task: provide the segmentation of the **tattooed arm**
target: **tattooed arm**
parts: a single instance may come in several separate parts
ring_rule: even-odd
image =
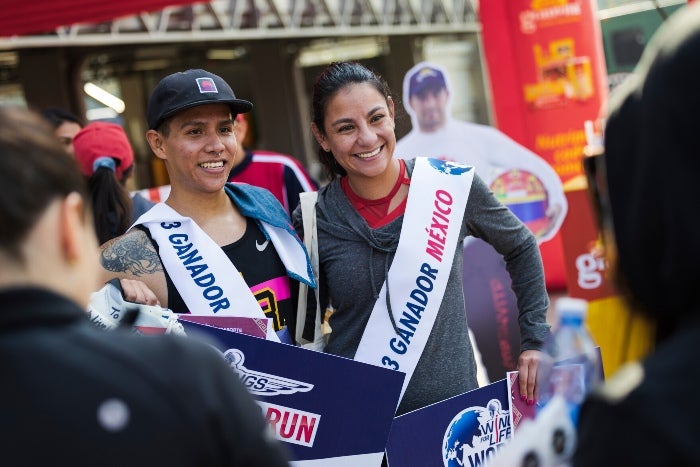
[[[148,303],[149,293],[153,293],[162,307],[168,307],[166,282],[161,261],[153,244],[145,233],[139,229],[134,229],[121,236],[111,240],[102,245],[100,249],[100,259],[102,267],[102,278],[105,283],[114,278],[121,279],[125,299],[141,303]]]

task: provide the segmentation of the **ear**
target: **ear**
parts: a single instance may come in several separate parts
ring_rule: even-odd
[[[67,262],[72,264],[78,261],[84,252],[85,247],[85,233],[86,229],[91,229],[92,225],[85,225],[89,221],[84,212],[84,202],[81,196],[77,193],[73,192],[66,196],[61,205],[60,214],[60,236],[63,255]]]
[[[246,118],[236,118],[234,121],[234,132],[237,142],[242,145],[247,133],[248,129],[248,123]]]
[[[235,119],[235,125],[240,128],[243,135],[245,135],[247,131],[249,126],[248,119],[244,117],[240,118]]]
[[[319,129],[315,123],[316,122],[312,122],[311,127],[312,131],[317,142],[325,152],[331,152],[325,136]]]
[[[395,105],[393,100],[391,96],[387,96],[387,103],[390,116],[392,120],[393,121],[394,121],[395,115],[394,111],[395,109]]]
[[[151,149],[155,156],[161,159],[166,160],[166,154],[164,148],[164,137],[160,133],[152,129],[147,131],[146,138]]]

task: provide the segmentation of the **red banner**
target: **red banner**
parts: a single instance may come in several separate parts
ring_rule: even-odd
[[[595,120],[607,95],[607,80],[599,25],[594,13],[594,0],[490,0],[481,4],[484,50],[489,71],[494,109],[499,128],[549,162],[565,183],[569,180],[583,173],[581,164],[582,150],[585,143],[584,120]]]
[[[0,37],[8,37],[16,35],[38,34],[54,30],[60,26],[68,26],[76,23],[108,21],[119,17],[159,10],[169,6],[199,3],[205,0],[122,0],[116,1],[94,0],[34,0],[30,1],[7,1],[2,3],[3,11],[0,17]]]
[[[488,68],[496,123],[499,129],[539,155],[553,167],[564,183],[583,174],[581,161],[586,139],[583,122],[597,119],[608,92],[603,48],[599,24],[595,16],[595,0],[490,0],[480,2],[480,15],[483,31],[484,52]],[[543,244],[541,248],[549,288],[565,285],[565,271],[563,262],[561,232],[551,241]],[[569,216],[577,215],[574,209],[569,209]]]
[[[615,292],[607,277],[607,267],[590,204],[588,192],[584,188],[567,192],[567,197],[570,211],[577,214],[567,217],[560,231],[562,235],[564,255],[568,281],[568,294],[573,297],[585,299],[590,302],[597,300],[614,296]]]

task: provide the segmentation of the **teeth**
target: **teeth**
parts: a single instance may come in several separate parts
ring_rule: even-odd
[[[200,166],[204,168],[211,169],[216,168],[220,168],[224,166],[224,162],[223,161],[219,161],[217,162],[209,162],[201,163]]]
[[[381,147],[380,147],[375,150],[369,153],[360,153],[356,154],[357,157],[362,158],[368,158],[372,157],[376,155],[381,151]]]

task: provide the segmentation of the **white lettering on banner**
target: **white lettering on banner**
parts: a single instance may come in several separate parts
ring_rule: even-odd
[[[448,216],[452,210],[450,206],[453,204],[453,199],[451,194],[444,190],[438,190],[435,194],[435,199],[434,203],[435,209],[432,214],[432,218],[430,227],[425,229],[429,236],[428,242],[425,252],[440,262],[442,261],[449,224],[449,220]]]
[[[586,253],[577,257],[575,262],[578,273],[577,284],[583,289],[594,289],[602,285],[603,279],[602,273],[605,271],[605,260],[601,257],[597,257],[590,253]]]
[[[182,262],[186,269],[194,280],[194,283],[201,288],[203,297],[208,301],[213,313],[230,307],[230,303],[227,297],[223,297],[224,293],[222,288],[215,284],[216,280],[212,272],[202,275],[200,275],[210,267],[205,263],[200,262],[204,259],[199,255],[199,251],[194,247],[187,234],[181,233],[179,234],[171,234],[168,238],[177,256]],[[181,222],[173,222],[171,223],[161,223],[160,226],[164,229],[180,228]]]
[[[408,300],[404,307],[410,311],[403,311],[397,327],[397,331],[398,337],[391,338],[389,341],[389,347],[395,354],[402,355],[406,353],[411,343],[411,340],[421,319],[421,314],[428,302],[429,298],[429,293],[434,289],[433,282],[437,275],[438,269],[433,268],[427,263],[423,263],[420,268],[420,274],[415,281],[417,287],[410,292],[409,297],[414,301]],[[385,354],[381,360],[383,365],[394,370],[399,370],[400,364]]]
[[[550,7],[526,10],[522,11],[519,16],[521,32],[525,34],[532,34],[536,32],[538,28],[538,23],[551,22],[557,20],[562,21],[572,21],[579,18],[582,14],[582,8],[580,2],[574,2],[561,5],[555,5]]]
[[[134,225],[145,225],[157,245],[163,268],[167,270],[188,309],[195,315],[225,316],[238,316],[261,319],[265,319],[264,313],[250,288],[234,265],[219,245],[190,218],[184,217],[164,203],[158,203],[141,216]],[[279,342],[279,338],[270,325],[266,331],[266,339]],[[283,240],[276,235],[269,234],[273,245]],[[296,239],[291,237],[294,242],[292,246],[301,248]],[[261,221],[265,229],[275,229]]]
[[[255,401],[261,408],[264,416],[274,433],[276,438],[281,441],[305,446],[309,447],[313,446],[315,437],[318,431],[321,415],[295,409],[283,406],[260,401]]]

